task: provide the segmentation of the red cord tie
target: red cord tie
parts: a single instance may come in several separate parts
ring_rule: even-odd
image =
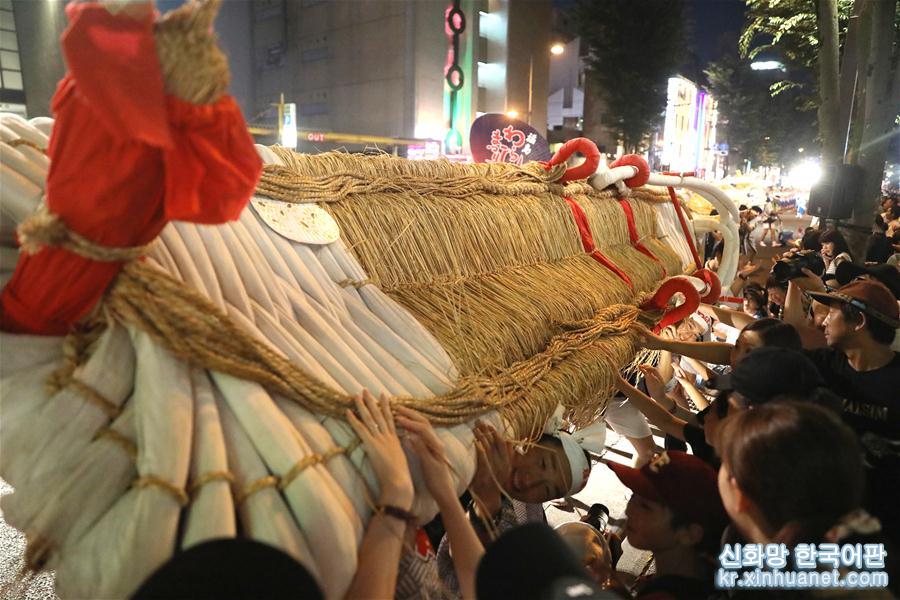
[[[650,258],[657,263],[661,268],[663,277],[668,277],[667,271],[662,263],[641,241],[638,234],[632,209],[628,201],[620,198],[619,203],[623,210],[626,216],[629,234],[631,243],[636,249]]]
[[[600,252],[595,246],[586,215],[580,205],[573,199],[569,197],[564,197],[565,201],[569,204],[574,218],[580,234],[584,251],[591,255],[594,259],[614,273],[626,283],[633,292],[635,287],[629,276],[611,260]]]

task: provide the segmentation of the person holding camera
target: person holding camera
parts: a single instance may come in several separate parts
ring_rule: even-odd
[[[900,323],[900,310],[893,294],[882,282],[869,279],[854,281],[833,291],[807,291],[808,295],[829,309],[823,325],[827,347],[805,352],[817,367],[829,388],[843,400],[843,420],[858,434],[865,452],[868,486],[867,509],[881,519],[886,535],[894,540],[900,539],[900,512],[896,500],[896,491],[900,487],[900,353],[892,351],[891,346]],[[816,278],[808,276],[793,279],[792,284],[808,287],[817,287]]]

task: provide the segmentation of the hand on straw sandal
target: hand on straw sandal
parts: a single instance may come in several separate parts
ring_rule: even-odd
[[[668,400],[666,390],[666,385],[658,369],[650,365],[642,365],[638,368],[644,377],[645,384],[649,393],[650,397],[658,402],[662,402],[668,405]]]
[[[408,432],[407,438],[411,448],[420,459],[424,479],[428,490],[439,506],[446,502],[457,502],[457,496],[448,461],[443,444],[438,437],[430,422],[418,412],[409,408],[397,406],[396,423]]]
[[[388,398],[383,394],[378,402],[367,390],[355,398],[357,416],[348,408],[347,413],[347,420],[361,440],[364,448],[381,487],[379,505],[391,505],[407,511],[411,508],[414,498],[414,489],[407,461],[398,437]]]
[[[666,350],[666,340],[654,334],[648,329],[640,325],[636,325],[635,328],[638,332],[639,336],[637,342],[639,346],[649,350]]]
[[[501,508],[503,488],[508,487],[512,469],[511,460],[513,450],[511,445],[495,428],[488,424],[478,420],[473,431],[478,459],[476,472],[470,487],[474,496],[478,497],[486,513],[492,516],[498,512]]]

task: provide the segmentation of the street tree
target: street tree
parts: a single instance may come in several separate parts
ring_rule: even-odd
[[[900,4],[895,0],[747,0],[748,22],[741,39],[741,48],[749,59],[769,50],[778,50],[787,61],[815,69],[814,97],[818,106],[818,128],[822,144],[822,158],[826,167],[846,162],[859,165],[863,170],[863,186],[854,208],[853,224],[864,229],[869,225],[877,206],[889,142],[898,132],[898,114],[900,110],[900,85],[898,79],[900,56]],[[856,250],[863,243],[864,235],[851,235]],[[780,85],[790,87],[794,82],[786,81]]]
[[[668,78],[676,74],[685,57],[688,24],[683,0],[577,0],[568,16],[587,49],[587,76],[592,79],[607,109],[607,116],[622,141],[627,152],[644,150],[647,139],[657,125],[666,106]]]
[[[708,80],[710,89],[717,102],[722,133],[731,153],[760,166],[781,166],[797,160],[798,149],[810,145],[814,138],[814,120],[810,111],[804,111],[803,94],[796,89],[788,89],[773,97],[770,87],[774,84],[772,71],[753,71],[748,60],[740,57],[733,37],[731,45],[725,44],[726,49],[719,60],[709,64],[704,72]]]

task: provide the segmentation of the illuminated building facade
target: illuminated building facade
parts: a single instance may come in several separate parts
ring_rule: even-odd
[[[313,152],[338,148],[357,150],[372,146],[404,154],[410,146],[416,156],[433,156],[433,140],[441,142],[442,152],[467,154],[470,125],[481,112],[513,112],[542,131],[545,127],[550,56],[551,0],[386,0],[346,1],[322,0],[223,1],[215,26],[230,63],[231,91],[260,142],[275,143],[279,100],[296,105],[299,151]],[[65,26],[64,1],[0,0],[0,102],[9,110],[34,116],[48,115],[50,98],[65,69],[57,39]],[[157,7],[163,12],[181,5],[184,0],[157,0]]]
[[[712,178],[716,171],[718,156],[716,150],[716,134],[717,112],[715,99],[705,90],[684,77],[676,76],[668,79],[668,94],[663,135],[660,142],[662,149],[660,159],[663,171],[695,172],[698,177]]]
[[[247,104],[251,124],[272,126],[272,107],[283,92],[286,102],[296,102],[300,152],[364,145],[362,137],[404,139],[400,153],[412,144],[417,156],[427,140],[440,140],[444,154],[468,154],[468,129],[481,112],[514,112],[542,129],[546,121],[551,11],[551,0],[448,0],[423,2],[416,0],[373,0],[361,2],[259,0],[243,4],[250,30],[242,35],[233,30],[219,36],[228,51],[236,79],[247,79],[253,96]],[[246,52],[246,39],[250,45],[251,61],[235,60]],[[390,150],[381,140],[377,147]],[[335,132],[350,134],[340,138]]]

